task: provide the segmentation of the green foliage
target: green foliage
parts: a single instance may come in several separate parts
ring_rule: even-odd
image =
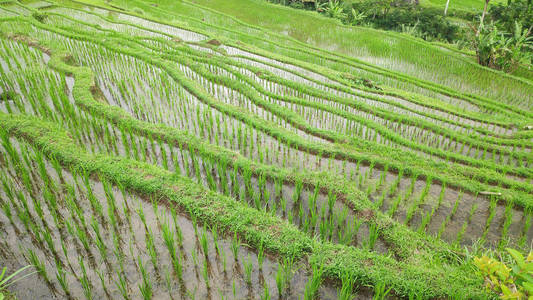
[[[376,28],[399,31],[407,33],[428,40],[440,40],[449,42],[458,39],[459,27],[453,24],[447,19],[437,10],[433,8],[428,8],[403,4],[393,5],[373,0],[365,0],[367,1],[356,2],[352,4],[354,10],[360,13],[364,13],[368,16],[365,21]]]
[[[44,22],[47,17],[47,14],[46,13],[38,12],[33,12],[32,15],[33,18],[42,23]]]
[[[519,66],[530,64],[533,57],[533,40],[530,29],[524,29],[520,23],[515,22],[513,30],[510,34],[500,30],[494,23],[488,24],[481,24],[479,28],[474,30],[470,38],[470,43],[472,47],[476,51],[478,63],[485,66],[511,73],[516,70]]]
[[[499,294],[501,299],[531,299],[533,296],[533,252],[530,252],[526,259],[518,250],[506,248],[513,261],[509,264],[484,256],[475,258],[474,263],[478,268],[485,281],[486,288],[494,291]]]
[[[352,8],[351,11],[351,17],[349,21],[351,25],[357,26],[358,25],[362,25],[367,16],[364,12],[359,12]]]
[[[530,0],[514,0],[512,1],[507,1],[504,3],[496,3],[495,5],[491,5],[489,9],[489,18],[498,24],[501,28],[503,30],[507,32],[512,32],[517,22],[522,24],[524,28],[533,28],[533,5]]]
[[[347,18],[347,14],[344,11],[344,7],[343,9],[342,3],[337,0],[332,0],[327,3],[327,4],[324,9],[324,11],[327,16],[341,20],[345,20]]]

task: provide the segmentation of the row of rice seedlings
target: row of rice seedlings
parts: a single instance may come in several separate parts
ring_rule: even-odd
[[[490,228],[493,220],[495,216],[496,212],[497,203],[497,199],[493,197],[491,197],[490,202],[489,211],[484,228],[483,234],[481,238],[482,241],[485,241]]]
[[[73,78],[69,77],[65,77],[49,70],[43,64],[43,58],[42,54],[35,54],[40,52],[20,44],[9,42],[5,44],[16,45],[21,49],[27,50],[25,55],[28,66],[23,68],[12,68],[6,76],[2,78],[5,84],[17,91],[17,97],[14,97],[12,101],[6,102],[2,110],[9,113],[20,113],[33,114],[53,121],[62,123],[65,127],[71,129],[77,140],[81,139],[79,127],[85,125],[84,119],[79,116],[80,112],[74,104],[71,93],[72,88]],[[13,58],[20,57],[20,55],[10,54]],[[0,68],[0,71],[5,69]]]
[[[370,182],[370,186],[365,186],[365,190],[370,193],[370,197],[382,210],[402,223],[409,220],[409,224],[413,230],[434,234],[451,243],[455,241],[457,232],[455,227],[450,227],[447,234],[442,235],[450,221],[450,215],[455,215],[455,211],[460,203],[460,207],[484,204],[487,200],[480,196],[473,194],[460,192],[457,197],[455,189],[447,188],[447,184],[432,183],[429,187],[426,181],[417,180],[414,176],[410,180],[404,179],[402,174],[394,175],[388,180],[389,186],[381,189],[373,188],[372,183],[378,187],[383,178],[383,174],[375,174]],[[492,227],[490,237],[487,239],[491,222],[484,228],[480,223],[485,221],[489,213],[485,214],[485,208],[473,216],[461,209],[462,213],[454,218],[462,224],[470,219],[469,223],[474,222],[476,226],[472,226],[463,234],[466,239],[462,239],[462,244],[469,244],[479,239],[488,246],[497,247],[506,221],[501,217],[501,224]],[[528,213],[512,208],[514,220],[506,225],[512,233],[512,244],[517,245],[524,231],[528,233],[529,227],[527,231],[517,224],[519,218],[525,222]],[[496,200],[492,206],[492,214],[510,209],[504,205],[498,204]],[[460,197],[460,202],[454,204],[454,200]],[[367,177],[360,174],[359,178]],[[489,221],[494,217],[488,216]],[[424,199],[421,203],[419,199]],[[399,189],[401,193],[396,192]],[[402,203],[406,204],[405,208]],[[413,197],[410,195],[418,195]]]
[[[474,203],[471,208],[467,218],[464,222],[461,228],[457,233],[456,240],[455,238],[454,244],[457,245],[461,244],[462,241],[464,237],[464,235],[468,226],[472,221],[472,217],[476,211],[477,209],[477,205],[478,204]]]
[[[504,155],[503,157],[500,152],[499,160],[503,160]],[[481,157],[485,157],[486,151],[486,149],[484,149],[483,156]],[[497,159],[495,158],[497,157],[494,152],[493,155],[493,159]],[[510,158],[508,158],[508,162],[512,161],[512,159]],[[518,157],[518,161],[521,161],[523,159],[519,158]],[[374,135],[374,140],[376,137],[376,135]],[[315,119],[317,118],[313,118],[311,119]],[[520,164],[519,162],[517,163]]]
[[[337,70],[341,70],[357,76],[374,79],[375,77],[379,77],[379,81],[383,81],[395,87],[407,88],[417,92],[444,100],[450,99],[450,97],[445,96],[427,89],[417,87],[412,84],[390,78],[387,76],[376,76],[376,74],[371,71],[367,71],[354,67],[353,63],[339,62],[334,62],[330,60],[322,54],[306,52],[305,55],[302,51],[294,49],[288,49],[281,44],[266,40],[261,43],[266,43],[270,44],[269,51],[274,51],[288,58],[296,58],[290,65],[270,58],[253,53],[251,49],[245,49],[241,46],[236,44],[229,46],[221,46],[229,55],[240,55],[249,58],[254,58],[264,62],[269,62],[273,64],[283,66],[292,69],[299,68],[294,65],[298,64],[298,60],[302,60],[302,55],[306,56],[304,61],[308,63],[317,64],[321,66],[326,66]],[[471,104],[465,101],[459,104],[467,105]],[[470,109],[477,109],[473,105]],[[311,52],[315,52],[313,49]]]
[[[197,112],[196,116],[209,116],[210,120],[207,120],[203,122],[201,122],[202,127],[206,127],[205,130],[201,130],[202,136],[207,129],[208,131],[210,127],[206,125],[215,124],[215,122],[211,119],[211,115],[204,115],[199,112],[203,109],[202,108],[201,106],[196,106],[196,108],[192,110]],[[224,120],[222,124],[226,125],[225,134],[223,135],[227,135],[227,128],[228,123],[227,119],[228,118],[223,115],[221,115],[221,119],[225,119]],[[152,98],[152,104],[155,104],[148,107],[153,107],[158,105],[159,101],[154,102]],[[222,136],[220,138],[215,134],[214,138],[212,135],[211,139],[215,139],[222,140]],[[183,127],[183,124],[176,124],[173,126]],[[194,124],[193,121],[188,121],[185,123],[190,124]],[[165,109],[161,111],[174,111],[171,109]],[[116,82],[113,80],[107,80],[107,82]],[[217,123],[220,127],[220,123],[217,119],[216,125]],[[193,119],[192,115],[186,118]],[[138,107],[147,107],[144,105],[140,106],[135,106]],[[136,95],[135,99],[140,99]],[[107,94],[104,88],[104,94]],[[145,117],[141,117],[141,119],[146,119]],[[154,122],[156,121],[154,120],[150,120]],[[178,105],[175,107],[179,107]],[[184,111],[188,111],[186,110],[184,109]],[[121,89],[124,90],[126,89]],[[215,113],[217,112],[212,112]],[[161,120],[156,120],[159,121]]]
[[[516,152],[504,151],[504,149],[499,150],[495,148],[489,149],[485,145],[482,149],[471,144],[467,144],[457,141],[457,138],[439,135],[414,126],[401,124],[385,119],[376,118],[376,116],[371,114],[367,114],[370,120],[380,120],[384,126],[398,132],[398,134],[418,144],[425,145],[432,148],[455,152],[478,159],[486,160],[490,159],[497,164],[507,164],[521,166],[528,161]],[[398,138],[391,138],[383,135],[370,128],[365,124],[373,121],[365,121],[362,123],[347,119],[328,112],[310,107],[304,107],[294,104],[290,104],[279,101],[275,101],[278,103],[297,112],[310,122],[310,125],[327,130],[333,130],[354,137],[361,137],[370,141],[375,141],[388,144],[397,148]],[[413,151],[415,150],[405,146],[404,149]],[[507,147],[516,149],[516,145]],[[522,143],[523,150],[525,150],[525,143]]]
[[[450,214],[447,215],[445,221],[443,222],[442,223],[437,234],[437,237],[440,238],[442,234],[445,230],[447,226],[455,215],[457,211],[459,204],[464,194],[461,190],[456,200],[450,213]]]
[[[248,72],[248,73],[252,74],[249,76],[256,76],[254,77],[258,78],[256,74]],[[285,86],[281,86],[281,89],[286,89],[286,87]],[[261,79],[256,79],[259,80]]]
[[[325,91],[329,94],[333,94],[336,99],[327,100],[322,97],[318,97],[312,96],[309,89],[296,89],[281,85],[274,82],[280,82],[280,79],[270,77],[266,79],[257,75],[257,69],[265,69],[263,68],[251,67],[243,66],[249,70],[241,70],[241,72],[261,83],[270,92],[281,94],[280,91],[285,95],[301,98],[315,102],[320,102],[333,107],[343,106],[338,101],[339,97],[356,100],[363,103],[389,111],[407,115],[411,117],[415,117],[439,124],[451,129],[457,130],[462,127],[462,130],[470,130],[466,133],[471,133],[471,128],[460,125],[462,123],[468,126],[483,126],[483,123],[464,118],[438,110],[434,110],[426,106],[418,105],[400,98],[381,95],[377,96],[366,93],[356,92],[348,93],[337,90],[326,88]],[[497,130],[506,132],[506,128],[499,127],[495,125],[490,125],[486,128],[493,131]],[[290,76],[280,76],[284,82],[294,77]],[[459,121],[459,128],[454,123],[449,123],[450,120]],[[301,80],[300,78],[296,81],[300,84]],[[272,67],[266,69],[271,71]],[[260,65],[264,67],[265,63]]]
[[[116,12],[109,18],[117,18],[110,20],[115,21],[126,22],[130,24],[134,24],[139,27],[143,27],[149,30],[156,32],[161,32],[187,42],[196,42],[204,40],[208,38],[208,37],[200,33],[182,28],[178,27],[178,25],[170,26],[162,23],[150,21],[146,19],[134,16],[134,15]],[[109,15],[109,11],[104,9],[96,8],[92,8],[92,14],[105,15]],[[86,9],[85,11],[89,13]]]
[[[83,179],[64,171],[62,175],[66,180],[66,195],[61,195],[63,189],[53,189],[60,175],[46,173],[49,166],[45,166],[42,181],[44,186],[50,186],[50,199],[64,204],[54,209],[51,205],[47,209],[67,218],[65,223],[60,222],[54,227],[33,224],[36,207],[26,206],[20,216],[27,216],[28,230],[45,243],[25,243],[29,262],[35,264],[46,282],[55,289],[59,286],[65,295],[84,296],[89,299],[96,297],[122,297],[129,300],[136,295],[146,300],[180,291],[184,294],[200,296],[218,293],[239,297],[262,292],[266,288],[275,296],[274,279],[263,276],[261,270],[273,275],[276,265],[260,251],[257,257],[246,250],[236,238],[231,242],[219,236],[214,228],[209,231],[196,225],[194,219],[189,221],[153,203],[151,211],[143,202],[124,195],[124,191],[113,188],[105,183],[99,187],[87,177]],[[171,283],[171,290],[165,291],[167,283],[159,279],[159,271],[170,265],[180,270],[185,281]],[[294,288],[282,291],[286,294],[302,293],[305,275],[298,275],[298,281],[288,278]],[[106,198],[103,202],[96,200],[91,203],[101,203],[104,207],[94,210],[87,206],[92,201],[73,201],[85,197],[97,199]],[[183,239],[182,230],[195,233],[193,240]],[[168,256],[161,252],[163,242],[171,247]],[[132,218],[132,208],[140,204],[138,211],[139,219]],[[108,270],[102,272],[96,269],[98,259]],[[23,167],[31,174],[36,166],[31,163]],[[67,228],[65,233],[52,231],[52,228],[64,228],[65,224]],[[135,232],[137,227],[146,233],[144,238]],[[289,270],[287,277],[293,277],[295,270]],[[216,276],[213,267],[219,268],[220,276]],[[79,260],[69,253],[76,250]],[[54,262],[49,261],[47,253],[51,253]],[[187,286],[185,292],[180,285],[186,282]],[[131,279],[132,275],[138,278],[137,284]],[[234,262],[232,267],[224,266],[228,262]],[[56,248],[61,244],[64,254]],[[329,293],[334,293],[334,289],[326,288]],[[225,258],[232,252],[234,258]],[[116,291],[109,289],[114,283]],[[52,235],[61,239],[52,240]],[[50,219],[45,214],[43,220]],[[234,288],[230,293],[230,283]],[[150,259],[152,265],[146,263]],[[12,182],[7,184],[15,187]],[[22,180],[16,177],[12,180]],[[80,184],[80,179],[86,183]],[[174,276],[179,276],[178,270]]]
[[[127,34],[133,36],[156,37],[167,39],[171,39],[168,36],[148,30],[142,29],[136,26],[126,24],[111,22],[105,18],[91,13],[63,7],[56,6],[51,8],[46,9],[46,12],[51,13],[55,13],[61,15],[66,15],[77,20],[92,24],[96,24],[102,29],[106,29]]]
[[[431,88],[421,88],[413,81],[406,82],[392,78],[388,76],[378,76],[380,81],[384,80],[388,83],[403,89],[407,89],[445,101],[455,106],[462,107],[466,110],[480,111],[476,105],[480,102],[476,99],[471,98],[467,99],[462,96],[448,96],[436,91],[440,88],[435,89]],[[341,59],[334,62],[328,60],[329,58],[319,53],[311,54],[306,52],[306,62],[318,64],[322,66],[327,66],[337,70],[342,70],[358,76],[362,76],[366,78],[373,78],[377,75],[371,71],[364,71],[355,66],[352,61],[349,62],[344,59]],[[242,50],[243,46],[235,44],[230,47],[223,47],[227,52],[233,55],[242,55],[251,58],[257,58],[263,61],[271,61],[278,62],[256,54],[252,54],[250,49]],[[302,50],[289,49],[279,44],[273,43],[269,51],[276,49],[275,52],[290,57],[297,58],[292,62],[296,63],[302,59]],[[270,40],[265,42],[272,43]]]
[[[335,125],[340,125],[344,126],[347,121],[342,121],[336,120],[340,117],[335,117],[330,113],[326,113],[322,110],[318,110],[308,106],[304,109],[300,108],[301,109],[295,110],[301,112],[299,113],[305,112],[306,115],[304,115],[308,120],[312,120],[314,125],[326,124],[329,128]],[[418,128],[411,125],[406,125],[409,127],[414,128],[422,133],[425,133],[425,137],[423,142],[427,142],[424,140],[428,140],[427,136],[432,135],[433,137],[429,145],[433,145],[436,141],[442,144],[444,136],[443,135],[434,133],[428,130],[428,128]],[[374,112],[372,113],[368,113],[366,119],[371,119],[380,121],[382,125],[386,125],[390,128],[393,124],[397,128],[399,127],[397,121],[392,121],[388,120],[392,117],[377,117]],[[299,106],[293,103],[288,104],[282,101],[273,99],[271,95],[262,95],[267,99],[276,103],[281,104],[293,109]],[[318,102],[325,106],[323,107],[331,107],[332,105],[327,101],[321,98],[313,98],[313,102]],[[356,115],[361,114],[361,112],[354,109],[345,105],[342,105],[341,111],[345,111],[347,107],[347,109],[352,112]],[[250,77],[255,77],[257,81],[265,81],[264,79],[260,78],[254,73],[246,72]],[[275,84],[281,89],[283,90],[287,87],[280,85]],[[452,136],[456,133],[452,131],[452,132],[447,133]],[[457,136],[456,139],[456,144],[463,146],[465,146],[461,143],[457,143]],[[330,122],[335,119],[337,122]],[[323,117],[327,117],[326,121]],[[421,134],[416,135],[421,137]],[[464,138],[460,139],[464,141]],[[285,94],[285,91],[282,92]],[[333,106],[335,106],[334,102]],[[318,120],[322,119],[322,121]],[[484,146],[485,148],[488,146]],[[501,140],[500,143],[501,146]]]
[[[409,224],[412,219],[413,215],[418,209],[420,205],[424,204],[428,195],[430,186],[431,186],[432,178],[428,177],[426,180],[426,185],[422,191],[420,195],[416,200],[412,202],[411,206],[408,208],[405,221],[406,224]]]
[[[62,123],[67,128],[71,129],[73,138],[81,144],[87,144],[94,153],[94,146],[100,147],[104,144],[94,143],[95,139],[96,125],[98,121],[76,108],[69,94],[61,93],[61,91],[69,89],[64,77],[60,78],[59,82],[54,73],[48,73],[48,75],[35,77],[32,81],[32,86],[23,86],[24,92],[20,93],[21,97],[15,97],[12,106],[8,103],[2,110],[9,113],[27,113],[36,115],[42,118]]]
[[[47,11],[46,16],[42,21],[43,23],[55,26],[59,28],[66,29],[70,29],[75,28],[80,31],[87,32],[98,32],[100,33],[105,32],[105,29],[98,27],[94,27],[87,24],[82,21],[78,20],[58,14],[53,12]]]
[[[431,210],[424,215],[423,216],[422,220],[417,230],[419,232],[425,232],[429,223],[431,222],[436,212],[441,206],[443,202],[444,196],[445,194],[446,184],[443,184],[442,187],[439,197],[437,201],[437,204],[431,208]]]
[[[502,250],[509,244],[508,235],[509,228],[511,225],[513,221],[513,212],[512,207],[513,209],[512,203],[507,205],[506,204],[505,213],[505,219],[502,230],[501,231],[501,237],[498,246],[499,249]]]
[[[521,235],[517,243],[520,248],[524,248],[528,245],[525,243],[528,242],[528,233],[530,230],[531,224],[532,214],[530,210],[528,210],[524,212],[525,216],[525,219],[522,224],[523,224],[521,231]],[[529,245],[531,247],[533,247],[533,246]]]
[[[271,42],[272,41],[268,41],[264,40],[267,42]],[[206,25],[204,24],[203,24],[204,26]],[[320,59],[322,59],[321,57]],[[141,18],[141,20],[142,20],[142,19]],[[330,63],[331,63],[331,62],[330,61]],[[346,67],[346,66],[345,65],[345,67]],[[354,69],[354,71],[355,71],[355,70]]]
[[[14,17],[20,15],[17,12],[12,10],[8,8],[2,7],[0,5],[0,17]]]
[[[47,62],[48,57],[41,52],[27,46],[23,44],[12,42],[4,38],[0,38],[0,47],[2,48],[2,52],[0,56],[2,60],[2,75],[6,75],[17,70],[35,66],[36,63],[42,65]]]
[[[19,15],[26,16],[31,14],[32,12],[31,10],[20,4],[16,2],[14,2],[7,5],[2,6],[10,11],[15,12]]]
[[[135,135],[125,133],[124,131],[111,131],[117,135],[107,140],[116,141],[123,140],[123,144],[118,147],[122,149],[126,149],[117,154],[124,155],[133,155],[130,153],[135,153],[134,158],[142,160],[152,161],[152,163],[157,163],[167,168],[199,178],[202,177],[205,185],[213,189],[218,189],[224,192],[230,190],[226,181],[221,181],[223,182],[215,185],[209,171],[205,176],[203,171],[197,171],[203,168],[198,168],[198,163],[196,159],[186,159],[181,155],[172,154],[172,147],[164,146],[160,143],[140,139],[135,142]],[[301,209],[297,215],[302,216],[311,215],[311,222],[304,222],[304,227],[316,222],[316,213],[306,214],[301,214]],[[258,196],[251,200],[256,207],[260,207],[261,202]],[[149,158],[139,156],[141,149],[155,149],[155,152],[149,150],[144,153]],[[435,209],[426,217],[424,222],[430,222],[429,216],[433,216]],[[294,214],[287,214],[286,217],[294,221]],[[442,202],[443,194],[442,190],[439,196],[439,202]],[[243,195],[242,191],[233,194],[238,197]],[[325,227],[320,227],[322,235],[326,232]],[[368,171],[364,177],[361,172],[359,178],[368,177]],[[182,165],[178,170],[174,169],[176,165]],[[340,236],[346,236],[346,231],[343,235],[341,231]],[[381,181],[384,179],[383,175],[380,175]],[[367,185],[369,189],[376,188]],[[181,157],[181,159],[176,160],[176,157]],[[124,136],[127,136],[125,143]],[[115,146],[110,148],[116,148],[116,144]],[[219,169],[219,174],[222,174]],[[284,215],[287,212],[283,211]],[[131,141],[131,147],[129,144]],[[200,176],[197,174],[203,174]],[[283,202],[285,199],[281,199]]]
[[[187,102],[194,102],[188,105],[203,110],[204,105],[197,106],[198,101],[190,94],[182,88],[173,83],[169,77],[161,74],[161,70],[151,67],[145,69],[146,64],[136,59],[122,55],[116,56],[109,56],[109,51],[98,50],[99,48],[95,47],[89,50],[85,48],[91,46],[84,42],[76,42],[69,40],[66,45],[67,48],[77,55],[77,60],[82,63],[94,68],[98,67],[100,69],[94,71],[99,75],[105,76],[99,80],[101,84],[107,84],[102,86],[104,94],[111,94],[111,91],[115,90],[115,96],[120,93],[123,98],[127,94],[138,104],[132,104],[128,105],[134,109],[133,113],[144,119],[151,115],[157,116],[149,121],[168,123],[170,118],[177,120],[183,120],[178,124],[173,125],[183,127],[189,123],[186,112],[190,110],[174,102],[169,103],[172,108],[178,108],[178,112],[182,109],[181,115],[185,114],[185,117],[177,117],[174,110],[167,108],[165,104],[168,100],[186,98]],[[132,75],[132,73],[112,72],[109,68],[113,70],[122,69],[123,65],[127,66],[138,65],[140,69],[136,67],[134,73],[141,73],[137,77],[141,82],[137,83],[131,79],[133,77],[124,78],[122,74],[127,74]],[[278,120],[283,127],[291,128],[291,125],[285,121]],[[139,97],[140,94],[151,100],[151,105],[145,105],[144,102],[145,97]],[[177,87],[178,89],[176,98],[168,94]],[[163,89],[157,94],[153,89],[159,86]],[[153,90],[139,93],[142,86],[144,91],[149,87]],[[161,95],[165,95],[166,101],[153,101],[156,100],[162,100]],[[135,93],[128,93],[130,89],[137,90]],[[147,109],[152,110],[152,115],[145,111]],[[141,83],[148,78],[149,82],[145,84]],[[117,87],[112,83],[118,83],[122,85]],[[79,48],[73,45],[78,44]],[[169,92],[169,85],[172,89]],[[109,59],[114,59],[110,63]],[[299,132],[295,128],[291,129]]]
[[[30,8],[37,9],[42,9],[42,8],[50,6],[53,3],[46,1],[31,1],[33,2],[25,3],[24,4],[24,5]]]
[[[184,66],[178,60],[178,65],[180,69],[188,78],[201,83],[208,92],[212,94],[215,98],[232,105],[241,107],[246,109],[253,114],[257,115],[262,118],[279,124],[283,124],[282,126],[296,133],[300,136],[306,137],[313,141],[326,142],[326,141],[312,134],[303,131],[291,125],[292,120],[281,117],[258,104],[250,100],[250,96],[246,95],[244,89],[232,88],[228,83],[220,84],[217,83],[219,77],[222,83],[224,79],[228,79],[232,80],[231,76],[226,76],[226,72],[218,72],[219,74],[213,76],[213,72],[206,72],[204,68],[196,66],[198,65]],[[237,83],[237,79],[233,79],[233,83]]]
[[[497,156],[493,155],[494,158]],[[500,159],[503,159],[501,157],[500,155]],[[311,119],[315,119],[317,118],[313,118]],[[325,122],[326,124],[328,123],[326,122]],[[310,108],[305,108],[308,109]],[[486,153],[486,148],[485,151]],[[323,114],[323,111],[322,112]],[[316,123],[316,120],[315,121]],[[485,147],[486,147],[486,146],[485,145]]]

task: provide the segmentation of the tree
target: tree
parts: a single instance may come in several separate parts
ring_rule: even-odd
[[[449,6],[450,0],[447,0],[445,7],[444,14],[445,17],[447,15],[447,11]]]
[[[480,22],[478,33],[480,32],[483,25],[484,19],[486,15],[488,9],[488,5],[490,1],[491,0],[485,0],[485,3],[483,12],[481,17]]]
[[[529,64],[533,56],[533,37],[531,37],[531,29],[524,29],[520,22],[515,22],[512,32],[507,33],[502,31],[493,23],[481,24],[480,28],[476,30],[474,26],[471,27],[475,33],[470,40],[471,46],[476,52],[478,63],[485,66],[511,73],[515,71],[519,66]]]

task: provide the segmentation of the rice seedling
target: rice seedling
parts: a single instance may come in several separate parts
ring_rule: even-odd
[[[68,283],[66,279],[66,271],[62,268],[61,264],[57,263],[56,264],[56,277],[60,285],[64,292],[67,297],[71,297],[71,295]]]
[[[304,295],[304,299],[314,299],[317,297],[317,293],[319,288],[321,284],[323,273],[323,268],[324,267],[320,266],[313,265],[313,270],[312,275],[309,281],[306,285]]]
[[[155,245],[152,229],[149,229],[151,230],[146,232],[146,247],[148,254],[149,252],[150,258],[153,266],[157,271],[158,267],[158,254]]]
[[[386,284],[383,282],[379,283],[374,287],[374,294],[373,299],[386,299],[386,296],[390,293],[391,289],[391,288],[386,289]]]
[[[239,250],[241,246],[241,244],[240,240],[235,233],[233,238],[231,242],[231,250],[234,258],[236,262],[239,256]]]
[[[371,224],[369,227],[369,234],[367,240],[365,243],[366,247],[371,250],[374,249],[375,244],[378,238],[379,238],[380,228],[377,226],[379,225]]]
[[[87,299],[91,299],[93,298],[92,285],[89,278],[88,278],[85,265],[82,258],[79,258],[79,265],[81,269],[82,273],[80,278],[80,282],[83,288],[83,290],[84,294]]]
[[[209,253],[208,244],[208,240],[207,236],[206,229],[204,228],[200,236],[200,242],[201,248],[206,259],[207,261],[208,257],[208,251]]]
[[[356,282],[357,281],[355,276],[351,274],[345,273],[341,278],[341,280],[342,284],[340,289],[338,292],[338,300],[349,300],[354,299],[355,295],[353,293],[353,289]]]
[[[47,283],[51,282],[47,272],[44,264],[41,260],[37,255],[33,249],[27,249],[27,256],[26,258],[31,265],[35,267],[36,271]]]
[[[142,284],[139,285],[139,290],[140,290],[144,300],[152,299],[153,294],[152,285],[149,278],[146,270],[144,266],[141,258],[139,256],[138,260],[138,264],[142,277]]]
[[[249,255],[244,263],[244,266],[245,280],[250,286],[252,283],[252,277],[253,265],[250,257]]]
[[[115,281],[115,285],[116,287],[119,291],[121,295],[124,299],[131,299],[131,297],[129,295],[128,287],[126,279],[123,274],[122,271],[121,271],[117,273],[118,280]]]

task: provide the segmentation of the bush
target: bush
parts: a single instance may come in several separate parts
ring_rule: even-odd
[[[446,18],[442,16],[442,12],[436,10],[431,8],[422,8],[411,5],[399,5],[389,10],[376,8],[373,1],[367,1],[360,3],[353,3],[353,9],[358,12],[366,13],[366,21],[375,27],[388,30],[402,31],[406,28],[412,28],[411,33],[424,39],[429,40],[440,40],[449,42],[454,40],[458,37],[459,27],[449,22]]]
[[[47,16],[47,14],[46,13],[38,12],[33,12],[32,15],[33,18],[42,23],[46,20]]]
[[[482,24],[479,29],[474,30],[470,39],[470,44],[475,51],[477,56],[478,63],[488,67],[512,73],[521,65],[526,65],[531,64],[533,57],[533,37],[530,36],[530,30],[524,29],[519,22],[515,22],[513,32],[509,33],[502,32],[494,23],[488,24]]]
[[[314,3],[316,11],[333,18],[340,19],[343,23],[351,25],[367,25],[381,29],[407,32],[411,34],[427,40],[438,40],[450,42],[458,38],[459,27],[453,24],[443,17],[441,9],[427,8],[423,8],[408,1],[388,0],[368,0],[356,1],[352,3],[344,2],[337,0],[318,0]],[[303,8],[310,9],[305,5],[313,2],[302,2],[302,0],[268,0],[271,2],[290,6],[296,8]]]
[[[521,23],[524,28],[533,28],[533,4],[528,5],[528,0],[516,0],[505,5],[501,3],[491,6],[489,10],[489,17],[501,27],[504,31],[511,32],[513,31],[515,26],[515,22]]]
[[[134,12],[139,15],[144,15],[144,11],[140,8],[139,7],[135,7],[134,9],[133,7],[133,12]]]
[[[526,259],[518,251],[508,248],[507,251],[514,261],[509,264],[495,260],[486,256],[474,259],[474,263],[478,268],[485,281],[487,288],[494,291],[500,295],[502,299],[526,299],[533,296],[533,252],[530,252]]]

